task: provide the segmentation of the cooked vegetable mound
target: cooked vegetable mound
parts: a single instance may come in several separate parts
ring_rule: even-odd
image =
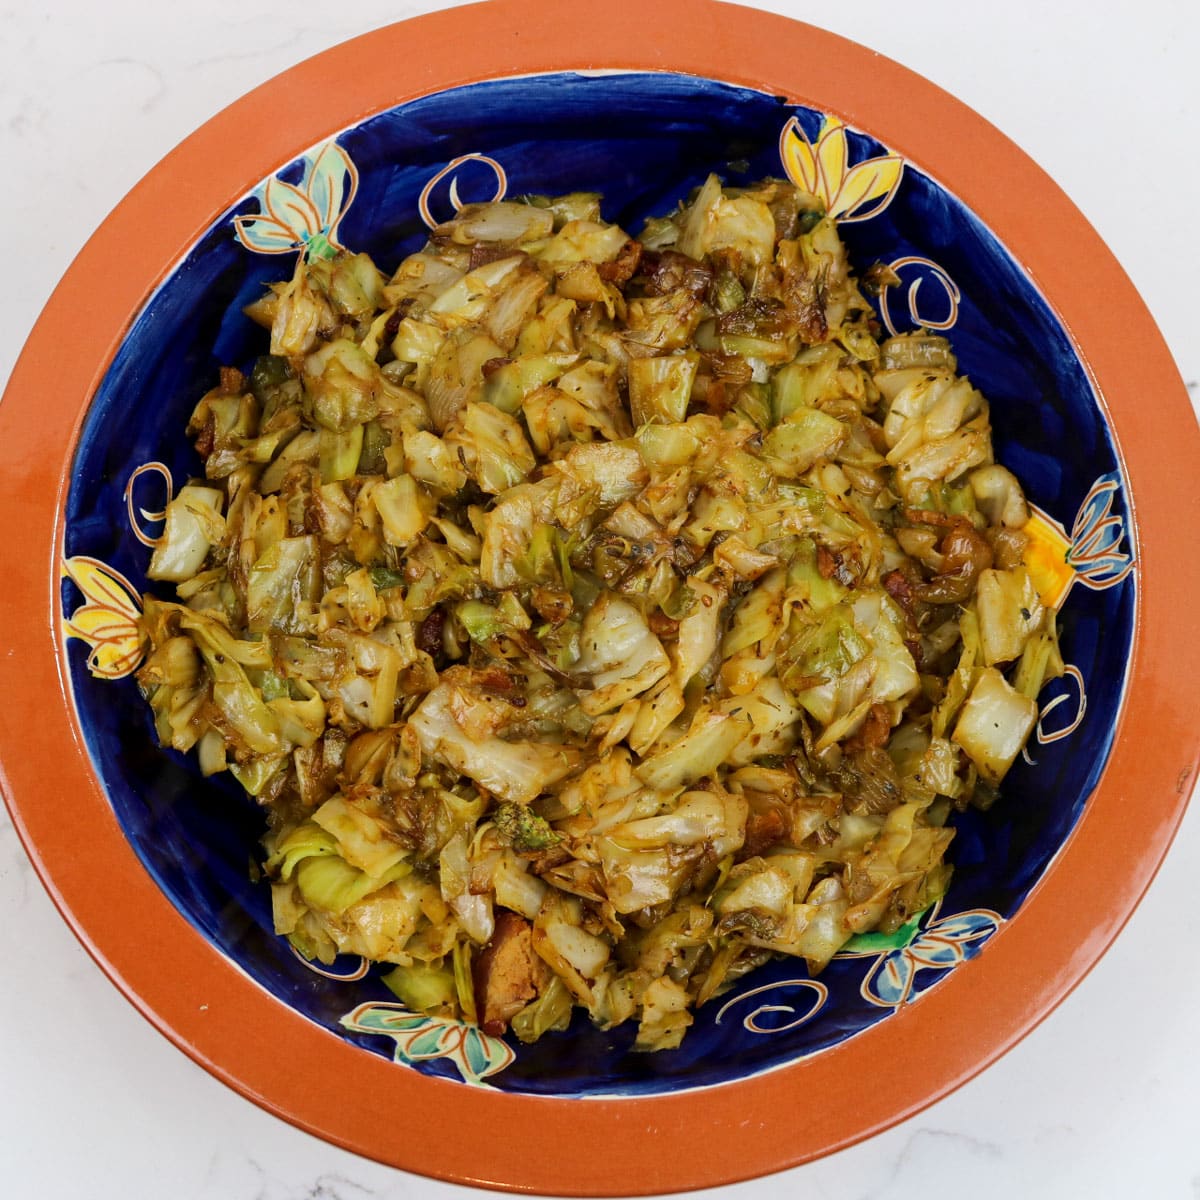
[[[228,367],[188,424],[205,471],[172,499],[148,575],[175,584],[178,602],[146,597],[144,624],[152,650],[138,677],[164,745],[196,753],[204,775],[230,771],[267,812],[266,863],[277,931],[311,961],[355,954],[389,966],[384,982],[411,1009],[461,1017],[528,1042],[566,1026],[578,1005],[602,1028],[635,1019],[640,1049],[677,1047],[697,1008],[773,955],[795,956],[816,974],[855,933],[896,929],[946,891],[952,810],[989,804],[1034,725],[1043,681],[1062,672],[1055,627],[1022,562],[1027,507],[1017,480],[993,460],[987,401],[958,370],[948,342],[922,333],[883,340],[866,294],[889,282],[880,266],[855,279],[836,228],[813,197],[777,180],[731,189],[712,176],[678,212],[649,222],[638,240],[600,218],[599,196],[583,194],[466,206],[388,277],[363,253],[305,261],[248,311],[271,335],[250,376]]]

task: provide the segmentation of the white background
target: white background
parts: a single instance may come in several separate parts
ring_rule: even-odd
[[[1193,808],[1152,890],[1114,947],[1072,996],[1012,1053],[949,1098],[879,1137],[813,1165],[714,1193],[724,1200],[788,1197],[870,1200],[966,1194],[973,1200],[1092,1197],[1200,1198],[1200,812]],[[466,1192],[373,1164],[298,1132],[211,1079],[145,1023],[91,963],[47,900],[5,816],[0,818],[0,1195],[43,1200],[361,1200],[365,1197],[435,1199]],[[838,7],[764,2],[761,7],[809,19],[885,53],[947,88],[998,125],[1054,176],[1104,236],[1154,312],[1194,397],[1200,372],[1193,298],[1200,267],[1195,219],[1200,203],[1199,5],[1192,0],[1089,3],[856,0]],[[219,0],[178,6],[134,0],[52,0],[44,5],[0,3],[0,165],[0,208],[5,284],[0,290],[0,381],[6,377],[44,301],[82,243],[133,183],[194,128],[258,83],[339,40],[441,5],[385,2],[260,4]],[[581,39],[604,6],[580,1],[577,22]],[[619,1147],[580,1145],[580,1155],[619,1154]],[[36,705],[37,697],[9,697],[3,703]]]

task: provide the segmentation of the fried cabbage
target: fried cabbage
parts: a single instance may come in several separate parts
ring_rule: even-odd
[[[945,892],[953,810],[991,801],[1036,721],[1039,688],[1063,670],[1054,623],[1022,562],[1027,507],[1016,479],[993,459],[987,400],[962,376],[946,339],[922,332],[883,339],[836,231],[814,198],[777,179],[732,189],[713,176],[678,211],[650,222],[641,240],[602,220],[595,195],[468,205],[387,276],[363,253],[307,262],[247,311],[270,330],[269,349],[248,374],[228,367],[189,422],[205,470],[170,502],[148,575],[176,586],[177,600],[146,599],[143,623],[151,650],[138,676],[162,744],[197,753],[205,775],[230,771],[266,812],[265,864],[278,932],[311,960],[352,953],[389,966],[383,980],[405,1004],[532,1040],[565,1027],[575,1006],[604,1028],[635,1020],[639,1049],[677,1047],[699,1006],[772,955],[794,956],[817,973],[855,933],[897,930]]]

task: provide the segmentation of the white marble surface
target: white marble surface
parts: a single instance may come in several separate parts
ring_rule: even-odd
[[[1072,996],[1012,1053],[951,1097],[879,1137],[813,1165],[718,1192],[722,1200],[794,1196],[870,1200],[967,1193],[975,1200],[1093,1196],[1200,1197],[1200,926],[1194,881],[1200,877],[1200,811],[1194,806],[1153,888],[1115,946]],[[265,1114],[202,1072],[151,1028],[101,975],[61,921],[38,883],[5,816],[0,821],[0,1195],[45,1200],[348,1200],[447,1197],[462,1190],[385,1168],[324,1144]],[[1200,127],[1200,6],[1193,0],[979,4],[934,0],[911,6],[876,0],[824,8],[776,0],[761,6],[812,19],[890,55],[956,93],[1014,138],[1055,176],[1104,236],[1150,304],[1194,393],[1200,370],[1193,297],[1200,262],[1193,218],[1200,190],[1196,143]],[[0,3],[0,161],[5,165],[0,214],[7,286],[0,288],[0,379],[5,379],[38,312],[77,249],[127,189],[181,138],[241,94],[302,58],[352,35],[439,5],[362,0],[344,5],[293,0],[286,6],[215,0],[188,6],[120,0],[50,0],[44,5]],[[604,5],[580,5],[579,37],[587,27]]]

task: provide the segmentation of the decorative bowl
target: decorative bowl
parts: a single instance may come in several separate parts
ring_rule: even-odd
[[[1152,396],[1157,420],[1188,403],[1167,351],[1128,281],[1080,215],[1029,160],[973,113],[909,72],[831,35],[763,14],[695,0],[670,0],[649,13],[619,0],[581,48],[564,20],[530,29],[511,0],[394,25],[308,61],[234,105],[186,141],[131,193],[80,255],[34,331],[0,410],[1,516],[25,550],[10,567],[11,650],[0,665],[0,683],[48,701],[0,716],[6,797],[29,851],[65,916],[118,987],[188,1054],[252,1099],[312,1132],[375,1158],[444,1178],[546,1192],[630,1193],[708,1185],[791,1165],[854,1141],[933,1101],[1004,1051],[1065,995],[1118,932],[1164,854],[1196,769],[1200,661],[1181,601],[1200,584],[1179,520],[1197,433],[1162,442],[1144,416]],[[605,216],[636,233],[642,218],[667,211],[712,170],[735,182],[784,174],[825,201],[859,270],[882,261],[899,281],[881,292],[878,315],[888,330],[945,329],[963,369],[991,401],[998,456],[1027,487],[1043,598],[1059,611],[1067,675],[1043,694],[1037,731],[992,810],[958,817],[950,892],[894,935],[860,935],[814,980],[793,961],[772,962],[702,1009],[680,1050],[634,1054],[629,1030],[597,1031],[578,1013],[570,1029],[527,1046],[405,1010],[359,960],[315,970],[272,933],[268,890],[250,878],[263,818],[234,784],[201,779],[193,761],[161,750],[131,676],[141,656],[136,624],[157,514],[199,464],[181,429],[221,364],[248,365],[264,343],[241,309],[296,261],[349,245],[392,267],[461,203],[536,192],[603,191]],[[400,85],[387,64],[413,43],[431,50]],[[66,346],[56,332],[86,297],[90,321]],[[579,1155],[579,1144],[606,1145],[621,1137],[622,1156]],[[695,1134],[737,1124],[737,1145]],[[542,1149],[531,1159],[521,1134],[536,1124]]]

